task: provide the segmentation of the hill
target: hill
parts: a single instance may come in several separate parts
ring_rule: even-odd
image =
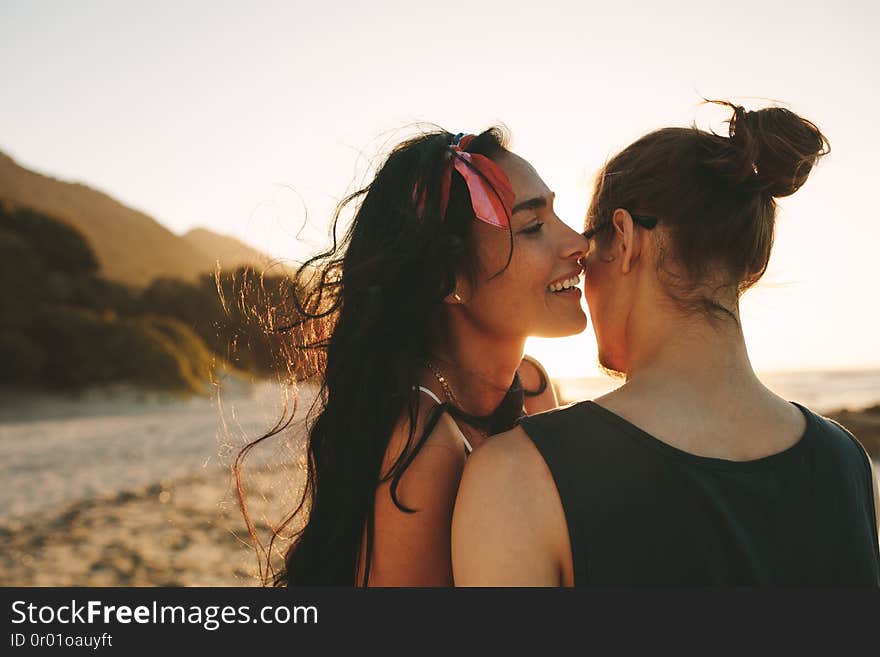
[[[273,263],[269,256],[231,236],[221,234],[202,228],[195,228],[184,234],[182,238],[198,250],[210,256],[213,262],[218,260],[224,270],[235,269],[242,266],[252,266],[259,269]],[[271,270],[274,273],[281,273],[277,266],[273,266]]]
[[[6,154],[0,152],[0,201],[11,208],[29,208],[62,221],[83,235],[97,258],[100,276],[111,281],[142,287],[161,277],[174,278],[191,282],[197,280],[200,274],[214,271],[217,259],[225,269],[247,264],[262,268],[270,260],[267,256],[235,239],[203,229],[193,230],[182,237],[174,233],[146,214],[126,206],[108,195],[82,184],[63,181],[22,167]]]

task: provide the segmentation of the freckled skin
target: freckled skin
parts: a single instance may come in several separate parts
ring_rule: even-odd
[[[468,290],[468,311],[473,321],[490,333],[501,336],[518,337],[525,335],[557,337],[575,334],[585,329],[587,323],[586,316],[581,306],[579,293],[552,294],[547,286],[561,277],[578,275],[580,269],[579,258],[583,256],[587,243],[583,236],[565,224],[553,210],[553,194],[528,161],[509,153],[499,158],[498,163],[507,175],[516,194],[515,206],[534,197],[544,199],[545,206],[517,211],[512,218],[514,241],[512,258],[506,270],[496,278],[487,279],[504,268],[510,249],[510,232],[476,221],[475,230],[481,275],[476,290]]]

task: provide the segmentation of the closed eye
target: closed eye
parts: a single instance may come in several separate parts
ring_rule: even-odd
[[[524,229],[520,232],[528,234],[535,234],[539,232],[542,228],[544,224],[543,222],[536,222],[532,224],[527,228]]]

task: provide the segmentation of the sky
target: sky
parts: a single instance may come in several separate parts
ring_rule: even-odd
[[[880,306],[875,286],[880,228],[873,199],[880,142],[874,119],[880,100],[878,82],[880,3],[864,1],[840,3],[771,0],[658,2],[391,2],[124,2],[0,0],[0,149],[30,169],[92,186],[150,215],[178,234],[200,225],[236,237],[277,257],[297,261],[324,246],[335,202],[364,182],[383,153],[428,121],[454,132],[477,132],[500,121],[512,132],[512,149],[530,161],[557,195],[556,212],[575,229],[581,227],[594,175],[606,159],[644,133],[666,125],[691,125],[722,130],[726,113],[702,104],[702,98],[731,98],[752,109],[779,103],[814,121],[829,138],[832,150],[797,195],[781,200],[776,244],[767,275],[741,302],[743,325],[753,364],[760,370],[880,367]],[[529,341],[528,351],[542,360],[553,376],[596,375],[596,346],[590,327],[581,337]]]

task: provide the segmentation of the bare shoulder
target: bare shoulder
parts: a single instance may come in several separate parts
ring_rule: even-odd
[[[461,432],[454,420],[445,412],[436,417],[436,406],[427,400],[420,400],[414,424],[406,412],[399,418],[390,437],[382,465],[382,480],[377,490],[377,511],[385,510],[395,516],[396,501],[408,508],[422,508],[426,506],[451,506],[464,468],[467,456]],[[392,492],[392,481],[396,485]]]
[[[465,476],[469,481],[469,485],[491,494],[495,497],[502,495],[510,501],[534,503],[541,500],[534,494],[550,486],[555,488],[548,466],[533,442],[522,428],[518,426],[511,430],[492,437],[475,450],[465,466]]]
[[[466,456],[462,432],[448,413],[441,413],[433,427],[428,426],[436,409],[432,404],[422,402],[419,406],[414,425],[406,412],[399,418],[390,437],[383,464],[383,474],[387,474],[398,460],[402,458],[418,459],[423,452],[434,458],[459,463],[459,470],[463,468]],[[423,446],[418,443],[424,438]],[[424,436],[425,431],[429,431],[428,435]]]
[[[566,581],[564,561],[568,545],[565,518],[553,479],[544,460],[525,432],[519,427],[493,437],[475,450],[466,464],[459,491],[453,523],[453,561],[457,584],[502,585],[557,585]]]
[[[370,584],[374,586],[447,586],[452,584],[450,537],[453,507],[466,458],[460,431],[448,413],[436,414],[436,406],[426,400],[421,402],[414,423],[406,413],[399,419],[390,437],[382,468],[382,480],[377,487],[374,510],[374,538],[371,559]],[[362,549],[359,577],[362,572],[365,555]]]

